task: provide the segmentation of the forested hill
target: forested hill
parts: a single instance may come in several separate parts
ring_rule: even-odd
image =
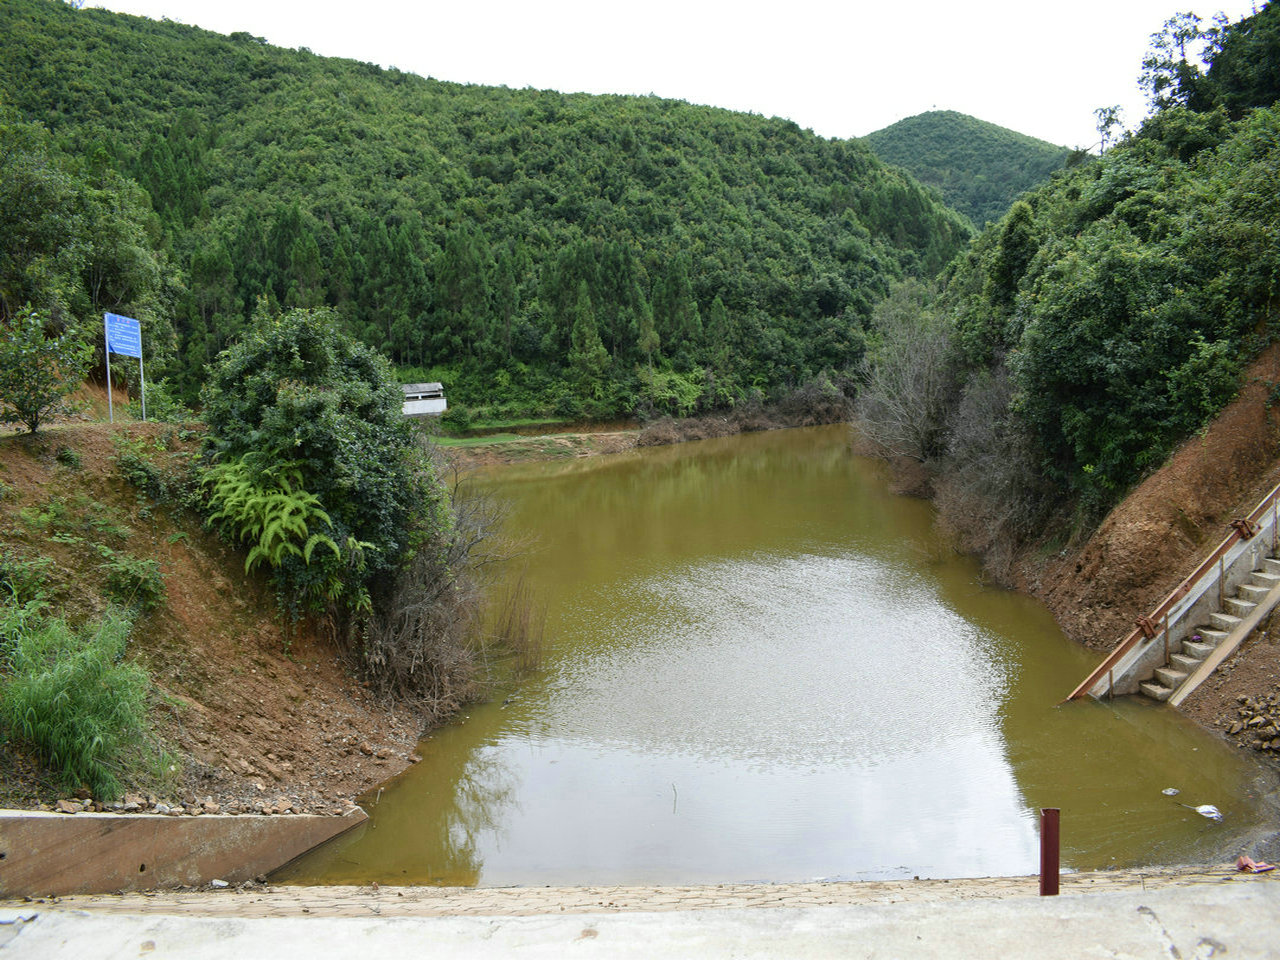
[[[276,48],[245,33],[225,35],[46,0],[5,0],[0,10],[0,120],[8,130],[48,127],[45,161],[92,184],[103,168],[116,169],[145,188],[156,216],[144,218],[161,265],[159,285],[115,305],[156,323],[171,317],[176,334],[171,376],[189,396],[197,388],[204,365],[238,333],[263,300],[270,306],[333,307],[351,330],[417,375],[445,380],[455,400],[511,399],[518,407],[555,406],[561,414],[603,415],[649,409],[689,412],[851,368],[862,356],[864,320],[894,278],[932,275],[969,241],[969,225],[906,174],[887,166],[859,142],[822,139],[790,122],[655,98],[580,95],[451,84],[362,63]]]
[[[1066,164],[1070,150],[955,111],[931,111],[904,119],[862,139],[884,161],[904,168],[921,182],[937,188],[949,205],[965,214],[979,227],[1004,215],[1018,195],[1045,182],[1052,172]]]
[[[907,282],[876,308],[877,337],[860,403],[865,427],[892,452],[934,465],[943,522],[966,544],[1009,560],[1009,546],[1041,538],[1056,525],[1063,542],[1094,523],[1180,443],[1199,430],[1236,394],[1248,362],[1280,332],[1280,5],[1269,4],[1232,25],[1178,13],[1154,39],[1141,76],[1154,113],[1100,156],[1083,159],[1022,196],[942,272],[938,294]],[[1193,59],[1202,44],[1207,71]]]

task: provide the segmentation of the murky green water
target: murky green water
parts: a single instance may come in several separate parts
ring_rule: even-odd
[[[1062,808],[1063,863],[1076,869],[1186,861],[1229,854],[1269,822],[1256,767],[1173,711],[1139,703],[1055,705],[1090,667],[1093,657],[1067,641],[1037,602],[983,585],[977,566],[938,545],[928,503],[890,495],[880,466],[849,454],[844,427],[749,435],[581,461],[504,469],[484,481],[511,506],[510,529],[538,537],[526,569],[547,610],[549,647],[542,672],[423,741],[421,763],[365,801],[371,823],[302,860],[280,878],[305,883],[588,884],[971,876],[1032,873],[1038,869],[1037,813],[1042,805]],[[1224,822],[1206,820],[1177,802],[1217,804]]]

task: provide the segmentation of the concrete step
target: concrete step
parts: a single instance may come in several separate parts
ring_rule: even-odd
[[[1155,669],[1155,678],[1160,684],[1173,690],[1177,690],[1190,674],[1169,666],[1166,666]]]
[[[1195,642],[1188,640],[1184,640],[1182,644],[1184,653],[1188,656],[1203,660],[1213,651],[1214,646],[1208,644]]]
[[[1238,592],[1241,599],[1248,601],[1256,605],[1263,600],[1269,592],[1269,587],[1250,584],[1244,584],[1239,587]]]
[[[1140,691],[1145,695],[1153,699],[1161,702],[1165,701],[1173,694],[1173,690],[1158,683],[1153,681],[1140,683]]]
[[[1226,640],[1229,635],[1227,632],[1210,628],[1206,626],[1201,626],[1192,631],[1187,638],[1193,642],[1205,644],[1214,647]]]
[[[1203,661],[1203,660],[1181,653],[1173,653],[1170,657],[1170,665],[1179,670],[1184,672],[1188,675],[1196,670]]]
[[[1240,618],[1246,617],[1256,608],[1257,604],[1241,597],[1228,597],[1223,600],[1224,613]]]
[[[1269,589],[1280,584],[1280,574],[1275,574],[1261,570],[1251,573],[1251,583],[1259,586],[1263,586]]]
[[[1242,621],[1240,617],[1223,612],[1218,613],[1211,613],[1208,618],[1210,627],[1229,633]]]
[[[1280,575],[1280,560],[1273,558],[1265,558],[1263,562],[1263,568],[1266,573],[1277,575]]]

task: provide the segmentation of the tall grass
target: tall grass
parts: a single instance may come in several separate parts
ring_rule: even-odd
[[[7,604],[0,608],[0,722],[8,736],[27,741],[69,789],[85,784],[99,801],[113,799],[121,793],[120,775],[143,754],[146,726],[146,699],[151,685],[146,672],[136,665],[121,662],[131,623],[116,612],[80,635],[59,618],[43,618],[38,601],[21,605]]]
[[[542,666],[546,616],[546,608],[538,606],[525,576],[521,574],[507,590],[499,603],[493,626],[493,636],[500,646],[510,653],[516,671],[520,674],[532,673]]]

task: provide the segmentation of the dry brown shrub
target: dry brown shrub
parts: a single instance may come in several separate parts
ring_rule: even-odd
[[[452,525],[436,529],[418,549],[354,637],[348,643],[373,691],[382,697],[413,705],[428,723],[446,717],[480,694],[484,677],[477,641],[483,596],[478,570],[494,558],[478,553],[481,545],[491,542],[501,517],[493,500],[465,489],[462,479],[433,444],[426,447],[436,474],[451,476]]]
[[[676,421],[668,416],[647,424],[640,432],[637,442],[637,446],[652,446],[672,444],[680,442],[682,438],[676,426]]]
[[[967,385],[948,422],[949,448],[933,484],[939,526],[962,551],[980,556],[989,574],[1002,584],[1010,584],[1019,548],[1034,538],[1043,521],[1049,498],[1043,488],[1043,481],[1033,462],[1025,434],[1009,409],[1014,387],[1006,369],[1000,366],[993,374],[976,378]]]

